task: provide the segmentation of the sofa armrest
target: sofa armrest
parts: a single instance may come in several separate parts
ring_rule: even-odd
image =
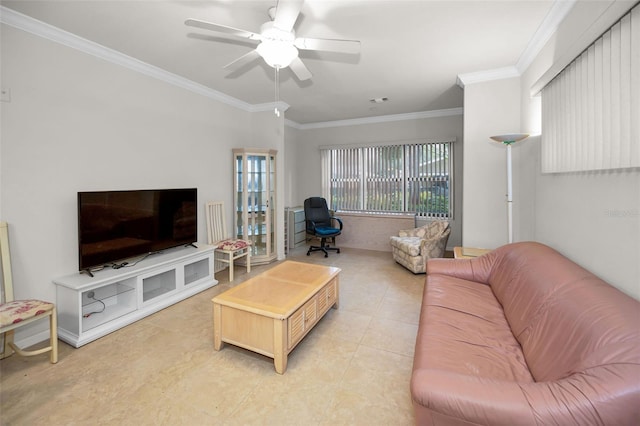
[[[438,274],[452,276],[458,278],[485,284],[489,284],[489,276],[494,263],[497,258],[493,251],[482,256],[471,259],[427,259],[426,271],[427,275]]]
[[[637,377],[638,367],[634,364],[602,366],[555,381],[522,383],[497,380],[426,368],[412,371],[411,392],[414,403],[420,406],[419,418],[460,419],[472,424],[511,425],[523,425],[557,424],[568,425],[601,424],[636,424],[640,416],[640,406],[637,401],[638,385],[630,378]]]
[[[446,246],[450,232],[450,229],[448,229],[443,233],[431,238],[422,238],[420,244],[420,253],[422,257],[424,262],[432,258],[440,258],[444,257]]]

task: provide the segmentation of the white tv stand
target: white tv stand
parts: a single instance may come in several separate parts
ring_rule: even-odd
[[[118,269],[105,269],[94,273],[93,277],[78,273],[52,280],[57,287],[58,333],[59,338],[77,348],[217,284],[214,275],[214,247],[198,244],[198,248],[188,247],[170,249],[150,256],[131,267],[125,267]]]

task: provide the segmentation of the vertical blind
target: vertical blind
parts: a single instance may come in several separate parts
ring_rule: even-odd
[[[640,167],[640,6],[636,6],[626,15],[599,38],[547,85],[542,91],[542,173],[568,172]]]
[[[420,216],[437,217],[452,217],[452,181],[453,169],[452,142],[379,146],[336,148],[322,150],[323,196],[328,200],[331,208],[346,211],[359,211],[375,213],[410,212]]]

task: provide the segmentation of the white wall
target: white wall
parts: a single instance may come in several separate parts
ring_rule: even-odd
[[[508,242],[506,195],[507,190],[506,157],[506,146],[490,140],[489,136],[520,132],[520,101],[519,97],[520,83],[519,77],[465,85],[464,93],[464,154],[465,158],[463,170],[464,179],[463,196],[463,245],[471,247],[496,248]],[[513,173],[514,185],[513,197],[514,221],[514,242],[530,238],[529,234],[524,236],[519,225],[521,217],[518,213],[520,202],[529,195],[518,192],[519,173],[516,166]],[[530,140],[525,140],[512,145],[512,157],[514,165],[518,164],[521,149]]]
[[[542,133],[530,154],[535,156],[536,169],[532,173],[528,172],[522,177],[533,190],[531,197],[535,202],[532,227],[535,231],[535,239],[556,249],[610,283],[635,298],[640,300],[640,169],[572,173],[544,174],[540,173],[540,139],[545,137]],[[578,2],[569,15],[521,78],[523,131],[539,132],[540,126],[540,97],[530,97],[530,89],[549,67],[555,64],[570,52],[583,49],[579,35],[589,34],[589,40],[585,43],[590,43],[619,18],[635,2],[614,1]]]
[[[298,174],[298,164],[300,160],[298,158],[298,149],[300,130],[294,128],[287,125],[284,130],[285,134],[284,142],[285,148],[284,168],[285,172],[283,179],[284,188],[283,192],[284,196],[284,207],[293,207],[301,205],[302,201],[297,196],[298,188],[301,180],[307,179],[302,175]]]
[[[286,204],[285,185],[286,160],[287,156],[284,141],[284,115],[276,116],[273,110],[253,113],[250,118],[252,133],[250,147],[266,149],[273,149],[277,151],[276,162],[276,206],[271,206],[275,209],[276,215],[275,219],[276,231],[276,235],[281,236],[276,242],[277,246],[276,251],[277,258],[280,260],[285,258],[284,245],[284,208]]]
[[[488,136],[504,132],[529,132],[533,136],[514,146],[514,242],[532,239],[549,245],[626,293],[640,300],[640,169],[627,170],[555,174],[542,174],[540,164],[540,145],[544,135],[540,136],[540,98],[530,96],[530,89],[548,69],[567,57],[567,52],[581,53],[577,40],[584,34],[593,35],[592,41],[620,16],[620,11],[634,2],[599,1],[578,3],[522,76],[518,78],[473,84],[465,86],[465,141],[463,241],[464,245],[492,248],[506,241],[506,209],[504,205],[506,189],[506,164],[504,148],[487,141]]]
[[[231,209],[232,147],[254,146],[259,142],[282,151],[282,122],[274,124],[270,116],[249,113],[2,24],[2,87],[11,89],[11,102],[2,104],[0,216],[9,223],[16,297],[55,300],[55,287],[51,279],[78,271],[76,192],[88,190],[101,190],[197,187],[200,206],[207,200],[220,199]],[[207,242],[203,207],[199,212],[198,227],[199,242]],[[38,331],[36,327],[18,335],[18,339]]]
[[[462,115],[444,117],[415,119],[389,122],[309,129],[299,131],[296,138],[296,156],[297,160],[295,176],[297,176],[295,196],[292,200],[293,205],[301,205],[307,197],[320,195],[322,190],[321,181],[320,152],[319,147],[325,145],[341,145],[358,144],[372,142],[387,142],[417,140],[437,141],[453,137],[457,140],[454,147],[455,174],[454,179],[454,218],[451,222],[452,231],[448,244],[449,248],[461,244],[462,207],[462,164],[463,160],[462,143]]]

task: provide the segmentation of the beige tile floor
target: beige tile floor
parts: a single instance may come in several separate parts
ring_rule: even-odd
[[[332,309],[292,352],[284,376],[276,373],[271,359],[227,344],[220,352],[213,351],[211,297],[275,265],[254,266],[248,276],[244,268],[237,268],[236,279],[230,285],[226,269],[217,274],[219,285],[78,349],[61,342],[58,365],[50,365],[47,354],[30,358],[11,357],[0,362],[0,424],[5,425],[249,425],[410,425],[414,423],[409,387],[412,357],[425,275],[414,275],[393,261],[390,253],[343,248],[341,254],[331,253],[326,260],[320,252],[307,256],[303,247],[289,254],[289,259],[341,267],[339,310]]]

